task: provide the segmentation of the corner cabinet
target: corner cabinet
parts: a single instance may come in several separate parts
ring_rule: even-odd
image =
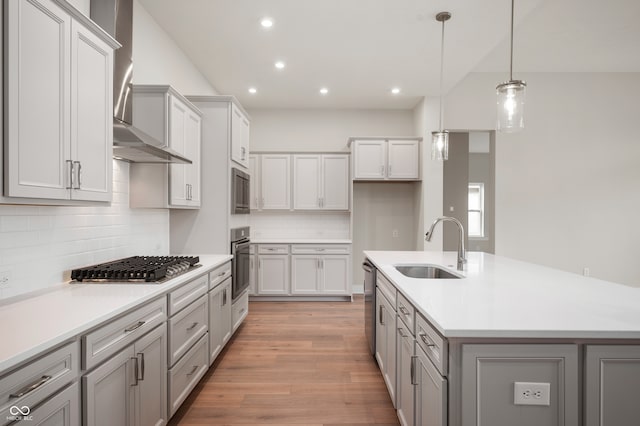
[[[293,158],[293,210],[349,210],[349,155],[341,154],[295,154]]]
[[[161,147],[167,147],[183,155],[190,160],[193,164],[157,164],[133,163],[130,170],[131,181],[130,196],[130,207],[149,208],[199,208],[201,203],[201,112],[190,102],[170,86],[142,85],[133,85],[133,124],[162,143]]]
[[[420,147],[421,138],[374,139],[360,138],[352,138],[348,141],[351,145],[354,167],[353,180],[394,180],[405,181],[420,180],[420,166],[421,162]]]
[[[47,0],[10,0],[5,2],[5,123],[4,196],[59,200],[110,201],[112,189],[113,91],[113,51],[119,44],[85,16],[66,3]]]

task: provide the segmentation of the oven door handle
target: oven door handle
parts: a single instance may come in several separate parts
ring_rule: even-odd
[[[250,241],[248,240],[240,242],[234,242],[233,245],[233,251],[234,253],[246,247],[250,246]]]

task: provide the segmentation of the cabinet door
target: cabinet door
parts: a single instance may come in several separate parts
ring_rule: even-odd
[[[5,166],[8,170],[5,182],[5,195],[36,198],[69,199],[70,175],[70,166],[67,162],[70,154],[70,55],[71,17],[51,0],[28,1],[14,0],[6,2],[5,75],[6,118],[5,125]]]
[[[441,376],[422,349],[418,346],[416,349],[417,360],[415,370],[415,381],[417,384],[415,391],[415,424],[418,426],[447,426],[447,380]]]
[[[395,310],[390,303],[378,289],[376,292],[377,309],[376,336],[376,357],[393,405],[396,408],[396,314]]]
[[[321,293],[320,276],[321,258],[315,256],[293,255],[291,258],[291,278],[292,294],[316,294]]]
[[[249,158],[250,189],[250,210],[259,210],[261,206],[260,204],[261,196],[259,192],[260,186],[260,156],[255,155],[251,155]]]
[[[189,165],[185,165],[185,183],[188,184],[187,191],[188,205],[194,207],[200,207],[201,157],[201,120],[200,116],[189,110],[186,118],[185,137],[185,156],[193,162]]]
[[[188,107],[181,101],[174,96],[169,96],[168,100],[169,104],[169,148],[170,148],[186,156],[186,132],[188,112]],[[188,189],[186,179],[186,165],[182,164],[169,164],[170,178],[170,205],[183,206],[188,205]]]
[[[397,327],[397,381],[396,390],[397,414],[402,426],[414,425],[414,386],[415,374],[414,370],[415,366],[413,359],[415,351],[415,340],[407,328],[398,317],[396,321]]]
[[[258,255],[258,294],[263,295],[284,295],[289,294],[289,255]]]
[[[321,258],[322,290],[323,294],[351,294],[349,279],[349,269],[350,257],[345,255],[338,255],[334,256],[330,255],[324,255]]]
[[[416,140],[389,140],[388,145],[388,166],[387,175],[389,179],[419,179],[419,166],[420,162],[419,147],[419,142]]]
[[[72,21],[71,56],[71,160],[73,160],[75,177],[71,193],[71,199],[98,201],[111,201],[111,196],[113,161],[112,143],[113,137],[113,89],[113,51],[109,46],[79,23]]]
[[[322,182],[321,207],[326,210],[349,210],[349,189],[350,185],[349,176],[349,157],[346,155],[322,155]]]
[[[137,371],[138,375],[137,386],[134,386],[135,424],[141,426],[166,424],[168,420],[167,413],[167,329],[163,323],[151,332],[134,343],[135,356],[138,360]]]
[[[290,200],[290,156],[286,154],[263,154],[261,157],[261,207],[263,210],[272,209],[290,209],[291,205]]]
[[[585,373],[585,426],[626,426],[637,425],[640,418],[640,408],[637,391],[640,385],[640,346],[635,345],[623,346],[604,345],[600,346],[588,345],[586,350]]]
[[[231,278],[227,278],[225,281],[212,290],[209,294],[209,347],[210,353],[209,362],[210,366],[215,360],[223,348],[230,338],[232,333],[231,314]]]
[[[241,163],[244,167],[248,167],[248,161],[250,145],[250,125],[249,121],[246,116],[242,115],[242,131],[241,136],[242,134],[241,147]]]
[[[31,410],[29,416],[33,419],[28,421],[24,418],[24,423],[34,426],[80,426],[80,388],[78,383],[74,383],[60,392],[35,409]],[[16,424],[22,424],[22,421]]]
[[[245,133],[249,131],[245,128],[249,125],[246,124],[244,115],[240,109],[235,104],[231,104],[231,160],[241,165],[245,165],[246,157],[248,154],[247,148],[243,146],[243,142]]]
[[[220,319],[219,317],[223,347],[228,342],[232,335],[232,298],[232,281],[230,277],[223,285],[222,298],[222,304],[220,312]]]
[[[354,179],[375,180],[385,179],[386,174],[386,140],[364,140],[354,142]]]
[[[132,405],[135,380],[134,372],[135,356],[134,348],[131,344],[124,350],[115,355],[93,371],[83,376],[83,401],[84,425],[89,426],[103,426],[120,425],[127,426],[133,424],[134,412]]]
[[[249,295],[257,295],[257,272],[256,274],[257,266],[257,255],[250,255],[250,259],[249,280]]]
[[[295,210],[316,210],[322,208],[321,199],[321,155],[293,155],[293,201]]]
[[[492,425],[497,426],[578,426],[579,410],[578,397],[580,393],[578,386],[579,379],[578,346],[557,344],[464,344],[462,348],[461,412],[462,426]],[[549,384],[550,392],[550,405],[515,405],[514,386],[516,382]]]

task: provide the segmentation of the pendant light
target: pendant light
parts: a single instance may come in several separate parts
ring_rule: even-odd
[[[432,132],[432,143],[431,156],[432,160],[438,160],[443,161],[448,159],[448,154],[449,132],[443,129],[443,114],[442,97],[444,54],[444,30],[445,22],[451,18],[451,14],[448,12],[441,12],[436,15],[436,20],[442,23],[441,52],[440,86],[440,97],[439,101],[440,105],[439,114],[439,131],[435,132]]]
[[[513,80],[513,33],[514,11],[514,0],[511,0],[511,18],[510,41],[510,68],[509,81],[500,84],[496,86],[497,102],[497,130],[503,132],[516,132],[524,129],[524,108],[526,89],[526,85],[525,81],[519,80]]]

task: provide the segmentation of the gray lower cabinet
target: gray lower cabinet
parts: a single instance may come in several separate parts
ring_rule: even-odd
[[[82,378],[83,390],[84,422],[86,426],[111,425],[161,425],[167,422],[166,402],[167,398],[166,384],[167,336],[166,325],[163,323],[148,334],[112,357]]]
[[[640,346],[634,345],[588,345],[586,349],[585,372],[585,426],[637,426],[640,422],[640,406],[638,394],[640,387]]]
[[[396,407],[396,313],[394,305],[384,295],[379,289],[376,292],[376,313],[377,317],[376,324],[376,349],[375,356],[391,398],[394,407]]]
[[[402,426],[410,426],[414,425],[414,397],[415,363],[414,355],[415,353],[415,339],[408,327],[402,321],[398,315],[397,324],[397,367],[396,406],[398,418]]]
[[[209,365],[213,363],[231,337],[232,332],[231,297],[231,276],[209,292]]]
[[[35,409],[31,411],[29,415],[31,419],[27,424],[35,426],[76,426],[80,425],[80,388],[79,383],[75,382]],[[28,422],[25,418],[24,422]]]
[[[424,426],[447,426],[447,405],[448,386],[447,379],[440,374],[420,345],[417,345],[416,350],[415,379],[416,386],[415,397],[415,425]]]
[[[462,405],[462,426],[478,426],[482,425],[503,426],[579,426],[579,375],[578,346],[569,344],[465,344],[462,348],[462,381],[461,385]],[[515,383],[541,384],[549,384],[549,404],[535,405],[524,405],[516,404]],[[526,399],[533,399],[534,389]]]

